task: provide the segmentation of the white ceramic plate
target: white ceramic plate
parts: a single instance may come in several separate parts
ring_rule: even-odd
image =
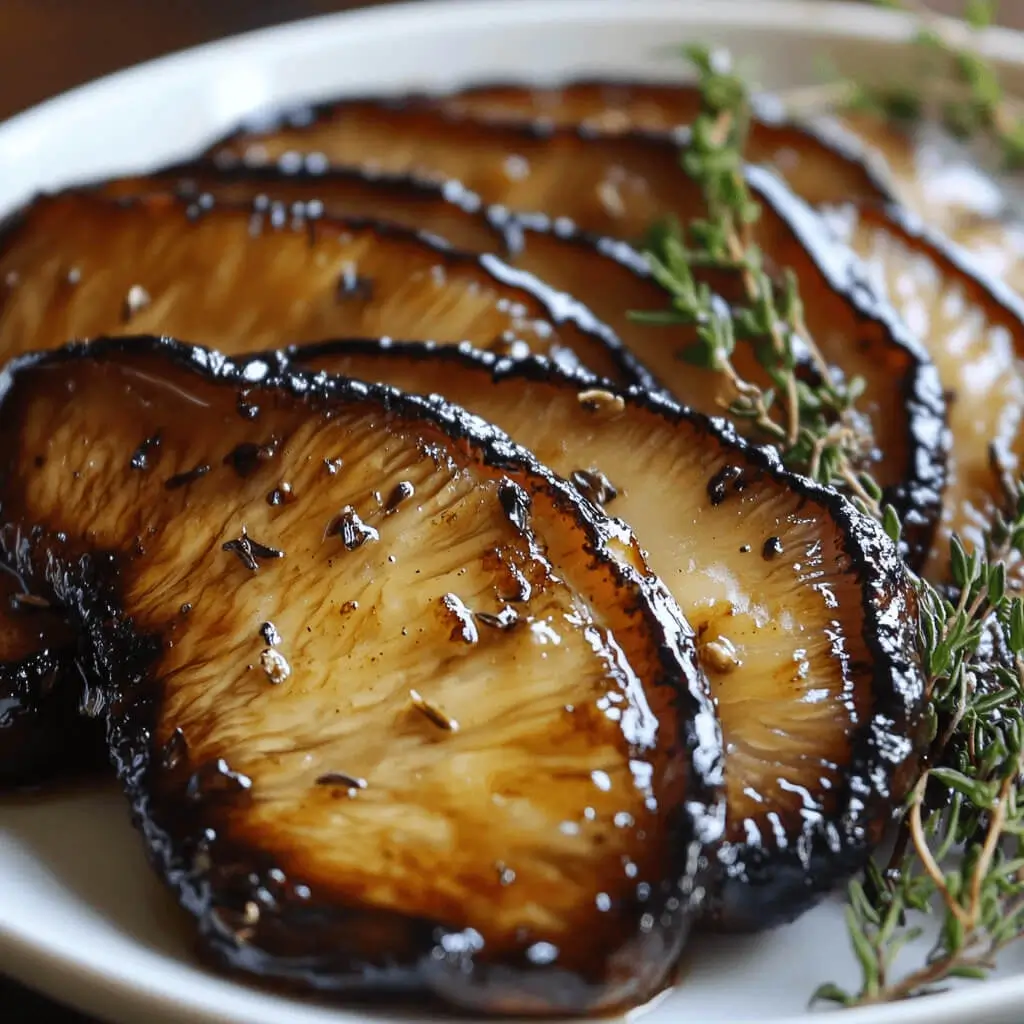
[[[813,81],[822,56],[843,67],[877,77],[898,64],[911,27],[897,16],[859,6],[764,0],[505,0],[465,0],[384,8],[323,18],[218,43],[125,72],[61,97],[0,126],[0,214],[33,193],[102,174],[137,171],[185,156],[258,106],[356,91],[452,86],[480,78],[531,77],[540,81],[587,72],[673,77],[682,70],[668,44],[698,39],[726,45],[753,63],[762,83],[777,86]],[[126,1024],[193,1021],[244,1024],[401,1021],[412,1018],[370,1010],[345,1010],[278,998],[216,977],[197,967],[189,952],[189,925],[151,875],[118,792],[102,789],[0,803],[0,962],[4,970],[97,1016]],[[827,904],[791,926],[761,937],[724,939],[696,936],[679,986],[644,1017],[652,1024],[680,1021],[771,1021],[780,1024],[806,1019],[808,994],[824,979],[852,983],[856,977],[837,903]],[[1022,1016],[1024,977],[1011,962],[1002,979],[899,1006],[846,1012],[843,1024],[1017,1022]],[[989,51],[1018,76],[1024,69],[1024,38],[995,31],[988,40]]]

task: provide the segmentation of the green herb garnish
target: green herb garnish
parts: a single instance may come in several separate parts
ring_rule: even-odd
[[[996,965],[997,954],[1024,935],[1024,804],[1020,788],[1024,752],[1024,600],[1007,592],[1006,563],[1011,553],[1024,551],[1024,488],[1015,489],[1008,516],[998,515],[987,536],[987,552],[968,555],[955,537],[951,545],[952,576],[959,595],[955,602],[943,597],[928,583],[921,583],[921,647],[930,693],[928,724],[931,740],[923,770],[906,803],[892,856],[885,872],[870,868],[865,882],[850,885],[846,919],[850,940],[861,970],[860,989],[851,993],[831,983],[819,987],[814,997],[854,1006],[920,996],[952,978],[984,978]],[[922,965],[895,974],[895,959],[902,949],[925,934],[922,925],[908,923],[908,915],[938,915],[938,934]]]
[[[630,313],[633,320],[658,326],[689,325],[696,327],[696,341],[679,353],[682,359],[722,374],[733,394],[726,411],[754,428],[754,432],[777,447],[786,463],[818,481],[846,489],[862,509],[878,518],[898,537],[896,512],[880,503],[882,491],[861,469],[865,443],[864,418],[853,408],[865,385],[861,377],[844,382],[823,357],[806,328],[795,275],[787,269],[775,280],[766,270],[762,252],[752,240],[752,229],[762,211],[751,195],[744,176],[743,157],[751,107],[748,91],[740,78],[721,66],[709,50],[693,45],[684,51],[700,75],[702,110],[691,126],[691,139],[682,158],[684,171],[700,185],[708,214],[688,224],[685,232],[674,220],[661,223],[652,230],[646,254],[653,275],[671,298],[669,309]],[[746,302],[731,308],[695,278],[694,269],[723,270],[740,274]],[[772,385],[764,388],[742,376],[732,361],[737,342],[749,343]]]
[[[850,883],[846,918],[851,945],[861,969],[860,988],[849,992],[831,983],[820,986],[813,998],[849,1005],[880,1003],[920,995],[953,978],[984,978],[1004,948],[1024,935],[1024,795],[1019,787],[1024,764],[1024,601],[1014,591],[1006,569],[1011,559],[1024,554],[1024,488],[1003,473],[1006,505],[989,526],[984,551],[968,554],[958,539],[951,541],[952,586],[946,593],[919,579],[919,638],[928,689],[926,752],[899,821],[895,847],[884,871],[871,864],[864,879]],[[838,383],[804,327],[795,279],[790,272],[771,279],[750,233],[760,213],[744,182],[743,154],[751,107],[745,86],[705,49],[691,47],[686,53],[698,71],[703,104],[682,164],[703,190],[708,215],[686,227],[664,223],[654,232],[648,254],[652,271],[671,299],[668,310],[633,315],[643,323],[694,325],[698,340],[681,355],[723,376],[735,394],[728,411],[778,447],[787,463],[826,483],[841,486],[897,540],[900,525],[892,508],[880,505],[881,489],[861,468],[853,424],[862,382]],[[747,302],[730,309],[694,276],[700,267],[741,273]],[[920,922],[930,916],[939,925],[936,940],[920,966],[897,971],[897,954],[925,933]],[[763,388],[739,375],[732,358],[738,343],[751,344],[773,387]],[[987,96],[981,123],[994,124],[992,83],[976,70],[974,103]],[[991,5],[975,5],[975,24],[991,16]]]
[[[1024,167],[1024,110],[1019,102],[1004,92],[995,67],[977,50],[975,35],[996,21],[998,6],[997,0],[965,0],[962,20],[930,11],[920,0],[872,0],[877,5],[914,14],[920,20],[916,40],[920,48],[935,57],[935,67],[925,72],[923,89],[903,87],[885,88],[851,85],[846,108],[878,113],[891,119],[916,120],[933,112],[953,135],[964,140],[982,138],[995,142],[1005,169],[1014,170]]]

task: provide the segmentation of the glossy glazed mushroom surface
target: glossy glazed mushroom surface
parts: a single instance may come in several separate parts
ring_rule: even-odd
[[[498,362],[468,350],[363,343],[301,347],[289,355],[295,365],[444,396],[500,427],[605,510],[633,526],[651,569],[662,579],[697,634],[698,654],[724,733],[727,806],[726,841],[716,854],[720,872],[711,887],[711,915],[721,928],[755,930],[792,918],[862,862],[883,831],[894,801],[902,799],[915,768],[916,737],[924,693],[915,645],[916,597],[891,545],[876,526],[842,500],[785,472],[763,451],[743,444],[720,425],[639,391],[601,398],[600,382],[534,362]]]
[[[504,1013],[594,1012],[642,1002],[668,982],[701,890],[701,845],[719,830],[713,783],[718,741],[694,671],[693,637],[672,602],[648,575],[633,537],[493,429],[448,405],[356,383],[266,378],[266,363],[232,365],[204,350],[138,338],[25,359],[7,377],[0,412],[4,456],[0,468],[6,551],[28,579],[65,605],[83,637],[85,671],[105,686],[113,756],[156,864],[198,923],[207,955],[236,969],[320,989],[425,990],[455,1006]]]

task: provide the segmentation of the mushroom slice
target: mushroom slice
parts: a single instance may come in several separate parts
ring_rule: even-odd
[[[421,338],[450,343],[466,341],[504,353],[535,352],[627,382],[647,379],[613,333],[579,303],[491,256],[464,255],[418,232],[367,220],[336,221],[317,216],[317,210],[262,202],[239,207],[160,196],[115,202],[95,195],[71,192],[37,201],[18,217],[0,241],[0,357],[56,346],[72,338],[146,333],[174,335],[234,352],[276,348],[282,344],[350,335]]]
[[[63,344],[68,338],[153,331],[215,344],[226,351],[270,349],[299,340],[320,340],[341,334],[384,334],[462,342],[512,353],[540,351],[556,359],[589,366],[618,380],[649,382],[650,376],[620,344],[614,333],[578,303],[492,257],[460,254],[411,231],[365,221],[334,222],[266,201],[239,207],[163,197],[113,201],[90,194],[69,193],[40,200],[12,221],[0,243],[0,359]],[[64,696],[48,696],[54,670],[52,637],[25,636],[32,658],[10,666],[8,686],[0,682],[0,700],[12,701],[0,727],[0,763],[12,764],[10,778],[29,784],[50,771],[46,753],[67,751],[73,713],[48,709]],[[0,630],[23,630],[0,603]],[[83,761],[76,750],[68,765]]]
[[[897,554],[878,528],[838,496],[779,469],[766,450],[747,446],[715,422],[643,393],[614,394],[584,375],[568,376],[540,362],[511,363],[451,348],[344,343],[296,350],[291,356],[299,365],[438,394],[493,422],[635,531],[652,569],[659,575],[696,631],[701,666],[710,683],[726,745],[726,841],[718,851],[719,876],[712,885],[710,911],[719,927],[753,930],[794,918],[824,891],[862,864],[913,777],[924,688],[916,653],[916,600]]]
[[[540,216],[517,216],[502,207],[488,207],[473,193],[449,183],[443,185],[403,175],[383,175],[350,168],[315,169],[315,162],[286,171],[278,167],[251,168],[245,167],[221,168],[211,161],[179,165],[153,175],[112,180],[97,186],[104,195],[118,198],[143,196],[167,191],[193,202],[210,200],[250,204],[260,199],[306,208],[314,204],[331,217],[373,217],[441,236],[459,248],[479,253],[497,252],[504,261],[537,277],[555,291],[579,298],[602,322],[612,328],[638,362],[632,368],[639,383],[668,391],[679,401],[710,414],[720,414],[735,397],[722,375],[685,362],[679,355],[696,339],[693,327],[681,326],[655,330],[632,319],[631,311],[659,309],[665,304],[665,293],[652,277],[646,260],[626,243],[608,239],[591,239],[569,225]],[[736,355],[737,367],[749,378],[765,378],[749,347],[743,346]]]
[[[277,381],[260,360],[234,366],[217,354],[168,342],[121,339],[23,359],[6,377],[0,419],[6,552],[33,583],[65,601],[85,640],[90,676],[105,681],[112,753],[154,862],[199,924],[204,950],[218,964],[304,988],[430,992],[457,1008],[518,1014],[605,1012],[643,1002],[669,981],[704,883],[702,845],[721,831],[714,782],[721,751],[695,669],[692,632],[660,585],[648,578],[634,539],[504,436],[453,407],[379,387],[292,374]],[[142,467],[134,456],[146,441],[151,456]]]
[[[1014,271],[1024,247],[1012,225],[991,220],[994,186],[976,168],[971,173],[980,187],[965,189],[962,161],[937,160],[937,129],[919,128],[912,132],[874,118],[853,118],[850,123],[877,152],[854,145],[819,125],[766,121],[763,113],[753,124],[747,153],[750,161],[770,163],[806,201],[826,206],[823,212],[842,237],[869,265],[874,286],[880,287],[934,360],[946,393],[953,441],[949,486],[944,494],[942,523],[923,571],[934,580],[947,579],[950,534],[956,531],[971,548],[977,544],[995,506],[1004,502],[1003,477],[1017,473],[1020,408],[1024,405],[1024,388],[1013,340],[1024,337],[1024,304],[995,278]],[[509,86],[482,87],[421,101],[454,116],[514,120],[538,117],[563,125],[579,124],[606,132],[636,127],[657,130],[690,123],[699,109],[699,93],[692,86],[574,82],[560,88],[532,90]],[[903,199],[953,236],[994,272],[986,278],[936,233],[923,228],[914,217],[887,203],[893,194],[887,176],[878,172],[880,155]],[[993,439],[1004,463],[994,471],[989,447]],[[982,197],[989,210],[958,206]]]
[[[72,774],[79,774],[102,763],[104,751],[103,734],[98,722],[88,720],[101,709],[93,690],[83,694],[81,683],[72,686],[68,680],[74,675],[74,649],[71,632],[46,599],[26,591],[16,574],[0,571],[0,788],[33,786]]]
[[[951,138],[946,130],[929,120],[910,125],[869,115],[845,115],[844,123],[867,147],[868,158],[882,165],[892,183],[891,192],[897,201],[971,255],[981,268],[1018,292],[1024,291],[1024,226],[1006,184],[979,164],[976,152]],[[832,202],[843,202],[838,196]]]
[[[998,181],[980,167],[976,155],[930,118],[915,122],[898,120],[867,113],[843,113],[842,126],[859,141],[871,159],[883,168],[888,180],[890,197],[927,220],[930,226],[960,242],[961,231],[971,232],[981,221],[995,227],[1006,211],[1006,201]]]
[[[830,223],[863,258],[877,286],[888,292],[908,325],[924,340],[946,390],[952,440],[949,484],[944,494],[942,521],[924,571],[927,577],[939,582],[949,580],[949,539],[956,532],[970,549],[984,544],[983,536],[996,509],[1006,513],[1007,482],[1020,476],[1024,443],[1020,412],[1024,409],[1024,377],[1020,364],[1024,332],[1024,302],[1003,284],[982,274],[948,242],[899,209],[878,209],[847,206],[831,210]],[[1017,575],[1022,571],[1016,552],[1011,556]]]
[[[701,189],[680,169],[679,150],[686,135],[597,134],[572,127],[487,122],[453,117],[411,101],[345,102],[285,115],[239,132],[211,148],[212,156],[223,164],[298,163],[305,152],[323,163],[370,165],[383,172],[410,172],[457,180],[487,201],[515,211],[537,211],[571,220],[582,230],[627,240],[638,240],[658,220],[672,215],[684,224],[705,214]],[[768,171],[749,167],[748,180],[764,211],[753,231],[772,268],[792,267],[801,283],[807,327],[830,364],[865,381],[864,461],[902,516],[912,554],[923,554],[931,542],[945,474],[944,406],[938,378],[922,349],[887,305],[863,284],[859,261],[832,237],[822,220]],[[740,274],[706,274],[709,284],[729,302],[745,301]]]
[[[445,94],[422,97],[418,102],[453,116],[485,120],[518,122],[536,120],[560,126],[575,126],[603,134],[632,131],[663,132],[691,125],[702,109],[700,89],[693,83],[674,83],[634,80],[594,80],[580,79],[547,88],[511,83],[483,85]],[[751,163],[769,165],[786,179],[793,190],[810,202],[890,202],[893,198],[891,179],[882,162],[850,131],[835,120],[821,117],[801,123],[784,116],[784,103],[770,95],[752,96],[754,111],[745,153]]]

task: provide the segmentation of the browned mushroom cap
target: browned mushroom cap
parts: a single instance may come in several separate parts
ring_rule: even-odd
[[[895,551],[875,524],[855,513],[843,499],[779,470],[775,460],[702,417],[642,393],[612,395],[591,378],[567,376],[544,364],[499,362],[464,349],[345,343],[296,350],[290,357],[302,365],[427,393],[438,393],[496,424],[594,501],[632,526],[648,560],[697,632],[700,665],[710,682],[726,746],[727,840],[718,853],[720,875],[712,885],[710,913],[719,927],[761,929],[794,917],[826,890],[861,865],[911,781],[916,757],[915,742],[924,689],[915,651],[915,598]]]
[[[702,109],[700,91],[694,83],[673,83],[618,80],[574,80],[549,88],[502,83],[473,87],[453,93],[419,98],[420,103],[457,116],[500,121],[538,120],[562,126],[575,126],[605,134],[631,131],[662,132],[690,125]],[[784,177],[793,189],[809,202],[888,202],[893,199],[892,182],[877,160],[870,159],[858,135],[824,119],[802,124],[783,117],[780,103],[768,96],[756,97],[745,156],[752,163],[769,165]]]
[[[377,167],[380,171],[411,172],[458,180],[486,200],[514,210],[537,211],[574,221],[582,230],[636,240],[658,219],[673,214],[684,224],[704,213],[701,189],[679,169],[679,140],[666,135],[619,134],[603,135],[567,128],[472,121],[400,101],[343,103],[297,114],[236,134],[211,150],[220,163],[301,163],[301,153],[318,154],[321,161]],[[747,176],[765,211],[756,228],[757,240],[774,267],[792,267],[801,281],[807,324],[827,360],[850,376],[862,376],[867,382],[869,429],[865,430],[866,459],[904,518],[912,550],[921,552],[929,546],[944,477],[943,401],[937,375],[920,348],[891,311],[860,281],[860,266],[845,247],[835,242],[818,217],[769,173],[752,167]],[[708,280],[729,302],[743,299],[739,275],[713,274]]]
[[[234,207],[162,196],[116,202],[90,194],[69,193],[38,201],[16,220],[0,243],[0,353],[5,359],[24,351],[54,347],[70,339],[147,332],[185,337],[233,353],[349,334],[429,339],[449,343],[468,342],[501,352],[536,352],[623,381],[645,378],[612,332],[579,303],[493,257],[462,254],[416,232],[367,220],[339,222],[269,202]]]
[[[413,233],[367,222],[340,224],[268,203],[242,208],[212,208],[165,197],[115,203],[95,196],[71,193],[39,201],[12,223],[0,245],[0,358],[63,344],[68,338],[150,331],[206,341],[230,352],[275,347],[302,339],[316,340],[351,332],[472,342],[501,351],[541,351],[557,359],[580,360],[617,380],[648,380],[611,331],[575,302],[489,256],[478,258],[449,251]],[[19,660],[0,668],[0,778],[30,784],[84,759],[72,740],[78,696],[53,695],[55,673],[72,659],[56,653],[59,642],[45,616],[36,615],[29,630],[0,602],[0,629],[24,640]]]
[[[1000,475],[991,468],[990,442],[1011,457],[1006,466],[1011,476],[1017,471],[1020,410],[1024,402],[1024,383],[1018,370],[1015,343],[1024,337],[1024,307],[1014,294],[958,256],[942,238],[886,202],[895,187],[901,199],[996,269],[995,274],[1011,274],[1020,263],[1020,230],[964,206],[981,194],[991,206],[993,187],[963,188],[965,170],[981,178],[957,161],[937,160],[936,129],[910,128],[870,117],[851,117],[848,124],[870,148],[860,150],[811,126],[763,119],[754,120],[747,153],[751,161],[770,163],[805,200],[842,207],[829,218],[846,242],[869,263],[875,280],[934,360],[947,396],[953,441],[950,484],[944,496],[942,525],[923,571],[938,581],[947,578],[949,534],[958,532],[970,548],[976,545],[1004,491]],[[481,87],[418,102],[460,116],[516,120],[537,116],[558,124],[581,124],[609,132],[633,127],[657,130],[690,123],[699,109],[699,95],[692,86],[575,82],[561,88],[525,90],[514,86]],[[876,170],[880,156],[889,171],[884,177]]]
[[[0,571],[0,787],[34,786],[71,774],[80,774],[101,764],[104,759],[103,733],[100,722],[88,720],[103,708],[93,693],[85,694],[74,672],[74,649],[71,631],[45,598],[27,591],[14,573]]]
[[[1013,277],[1007,282],[1019,290],[1024,282],[1020,225],[1007,220],[996,182],[935,125],[895,121],[870,114],[843,113],[837,120],[817,116],[801,122],[783,115],[785,97],[757,96],[746,152],[749,162],[769,165],[780,174],[797,194],[814,205],[828,203],[889,204],[897,200],[970,252],[1002,264]],[[414,97],[417,104],[456,116],[499,121],[536,120],[560,126],[577,126],[604,134],[634,130],[657,132],[690,125],[700,110],[700,94],[694,83],[666,83],[623,80],[575,80],[547,88],[511,83],[486,84],[447,94]]]
[[[693,634],[659,584],[649,580],[634,540],[502,435],[453,407],[382,388],[292,375],[273,381],[264,362],[230,366],[219,355],[171,343],[129,338],[24,359],[9,372],[0,412],[0,484],[4,501],[6,552],[33,581],[68,603],[88,647],[87,669],[109,694],[113,754],[156,864],[200,923],[207,952],[221,964],[294,984],[332,990],[426,990],[459,1007],[507,1013],[595,1012],[642,1003],[668,981],[703,883],[701,840],[714,840],[721,829],[710,783],[719,767],[716,731],[693,669]]]
[[[1024,292],[1024,229],[997,176],[986,171],[969,151],[949,138],[941,127],[929,122],[912,124],[866,115],[844,115],[844,124],[866,148],[866,159],[883,166],[893,197],[924,221],[930,229],[937,230],[974,256],[981,268],[1018,292]]]
[[[880,287],[886,290],[912,329],[924,339],[946,390],[952,439],[949,483],[944,495],[942,521],[924,571],[928,579],[948,581],[949,536],[956,532],[970,550],[981,544],[995,509],[1006,512],[1006,480],[1019,477],[1024,445],[1021,416],[1024,405],[1024,376],[1020,370],[1021,347],[1024,343],[1024,302],[1006,286],[980,272],[937,233],[927,230],[913,217],[894,208],[882,209],[846,207],[836,210],[830,218],[835,228],[865,260]],[[1013,552],[1011,562],[1017,564],[1019,556]]]
[[[110,180],[97,187],[105,196],[134,197],[168,191],[192,201],[211,198],[236,204],[270,199],[290,206],[321,208],[329,218],[372,217],[440,236],[458,248],[475,253],[497,253],[506,262],[533,275],[555,291],[577,298],[616,334],[640,364],[633,370],[639,382],[667,388],[681,401],[710,413],[720,413],[732,398],[720,375],[680,360],[679,352],[694,341],[694,329],[684,326],[656,331],[631,319],[630,311],[660,309],[665,303],[664,292],[650,275],[646,261],[626,243],[586,238],[568,224],[553,224],[544,217],[518,217],[501,208],[487,207],[474,193],[452,184],[440,185],[408,176],[372,174],[359,169],[313,169],[303,166],[286,173],[277,168],[220,168],[210,161],[176,166],[151,176]],[[742,350],[737,360],[750,375],[761,374],[749,351]]]
[[[916,123],[895,120],[873,114],[848,112],[841,115],[843,127],[859,141],[869,156],[883,168],[888,179],[890,197],[926,219],[932,227],[954,237],[961,227],[968,227],[980,217],[1000,212],[994,186],[979,169],[938,126],[930,122]]]

